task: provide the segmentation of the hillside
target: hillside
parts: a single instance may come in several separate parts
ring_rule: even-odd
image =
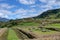
[[[52,9],[54,10],[49,10],[44,12],[36,17],[32,17],[35,18],[43,18],[54,19],[60,18],[60,9]]]
[[[20,26],[36,26],[40,25],[40,24],[43,20],[44,18],[48,18],[49,20],[51,21],[56,20],[60,18],[60,9],[52,9],[54,10],[49,10],[44,12],[40,15],[35,17],[28,18],[18,19],[12,20],[5,22],[1,23],[3,22],[0,22],[0,27],[10,27],[19,25]],[[40,19],[41,20],[34,20],[36,19]],[[51,20],[49,19],[53,19],[54,20]],[[1,19],[2,20],[5,18]],[[42,18],[43,19],[41,19],[41,18]],[[4,19],[4,21],[5,21],[5,20]],[[58,20],[58,22],[59,22],[59,21]]]

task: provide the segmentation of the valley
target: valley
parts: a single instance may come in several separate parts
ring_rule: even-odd
[[[6,22],[3,21],[3,23],[1,20],[0,25],[0,40],[60,40],[60,17],[58,15],[60,14],[60,12],[59,14],[60,10],[58,9],[54,9],[56,10],[49,10],[36,17],[29,18],[19,19],[14,20],[10,20]],[[44,13],[45,13],[45,14],[44,15]],[[49,13],[51,14],[48,14]],[[57,17],[58,16],[58,19]]]

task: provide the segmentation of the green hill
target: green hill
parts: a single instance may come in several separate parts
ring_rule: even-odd
[[[52,21],[56,19],[59,19],[60,17],[60,9],[52,9],[54,10],[50,10],[46,11],[39,15],[35,17],[26,18],[20,19],[12,20],[5,22],[0,22],[0,26],[1,28],[6,27],[10,27],[19,25],[20,26],[36,26],[40,25],[41,22],[43,22],[43,19],[50,19],[48,20],[53,19]],[[36,21],[36,19],[37,19],[37,20]],[[58,22],[59,22],[59,21],[58,20]]]
[[[32,17],[35,18],[43,18],[54,19],[60,18],[60,9],[52,9],[54,10],[49,10],[44,12],[36,17]]]

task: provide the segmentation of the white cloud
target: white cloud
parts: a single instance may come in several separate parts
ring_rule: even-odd
[[[36,10],[35,9],[31,9],[29,10],[21,8],[22,9],[18,9],[14,12],[17,14],[21,14],[19,13],[24,14],[30,12],[36,12]]]
[[[35,4],[35,0],[19,0],[20,3],[28,5],[29,4]]]
[[[14,6],[10,6],[12,5],[2,3],[1,5],[0,3],[0,17],[5,18],[9,18],[9,14],[10,15],[14,12],[8,11],[9,9],[16,7]],[[7,9],[8,9],[8,10],[7,10]]]
[[[4,14],[2,13],[0,13],[0,17],[4,16]]]
[[[56,0],[40,0],[40,2],[45,3],[46,3],[46,4],[42,6],[47,6],[47,5],[51,7],[53,7],[51,6],[57,4]]]
[[[14,12],[8,10],[14,8],[16,6],[7,4],[2,3],[4,4],[0,4],[0,17],[5,18],[11,19],[12,17],[12,19],[17,18],[23,18],[35,16],[38,14],[33,14],[37,11],[36,10],[32,8],[33,9],[28,10],[30,9],[26,9],[20,8],[14,11]]]
[[[11,9],[17,6],[7,4],[5,3],[6,4],[2,3],[0,5],[0,17],[5,18],[11,19],[12,17],[12,15],[14,15],[12,11],[8,11]]]
[[[17,14],[21,14],[19,13],[23,14],[21,13],[27,13],[27,10],[25,10],[21,8],[22,9],[18,9],[14,12]]]
[[[46,3],[48,1],[46,0],[40,0],[38,1]]]
[[[37,0],[19,0],[20,3],[23,4],[30,6],[31,9],[27,9],[29,8],[25,9],[21,8],[14,10],[9,11],[9,9],[11,9],[17,6],[6,4],[0,4],[0,17],[12,19],[10,18],[23,18],[36,16],[39,14],[40,14],[45,11],[48,10],[55,8],[52,6],[56,6],[54,7],[56,8],[60,7],[60,1],[52,0],[39,0],[41,3],[42,1],[41,5],[37,4],[39,3],[35,4],[35,1]],[[43,6],[42,2],[43,3],[45,3]],[[30,5],[33,4],[35,5]],[[35,8],[36,8],[36,9],[35,10]],[[15,12],[12,12],[13,11]]]
[[[45,3],[47,3],[45,5],[51,6],[56,5],[60,5],[60,1],[56,0],[40,0],[40,2]]]
[[[36,7],[39,8],[40,8],[41,12],[48,10],[53,9],[53,6],[56,5],[56,7],[59,3],[60,4],[60,1],[58,4],[58,2],[55,1],[57,0],[38,0],[43,3],[40,3],[40,5],[38,4],[30,6],[32,8]],[[43,6],[43,4],[44,4],[44,5]]]
[[[10,16],[13,12],[6,10],[2,9],[1,11],[0,9],[0,17],[5,18],[9,18],[9,14]]]
[[[11,9],[17,6],[6,4],[2,3],[4,4],[0,4],[0,9]]]
[[[57,1],[55,0],[39,0],[40,2],[47,3],[53,3]]]
[[[1,18],[8,18],[9,20],[9,16],[7,15],[2,15],[4,14],[0,15]]]
[[[29,10],[21,8],[21,9],[16,10],[16,11],[13,13],[17,15],[17,18],[21,18],[32,17],[37,15],[37,13],[33,13],[37,11],[35,9],[31,9]]]
[[[25,9],[21,8],[14,11],[14,12],[7,10],[8,9],[14,8],[16,6],[12,6],[7,4],[0,4],[0,17],[5,18],[11,19],[12,17],[12,19],[19,18],[23,18],[35,16],[36,14],[33,13],[37,11],[34,9],[32,9],[28,10],[30,9]]]
[[[8,15],[4,15],[4,13],[0,13],[0,17],[4,18],[8,18]]]
[[[57,0],[39,0],[41,2],[42,2],[40,5],[37,4],[37,5],[35,5],[36,7],[40,8],[42,11],[50,10],[50,9],[56,9],[56,8],[60,8],[60,1]],[[44,3],[42,4],[42,3]],[[43,4],[45,4],[43,5]]]
[[[6,10],[2,9],[1,8],[0,13],[3,13],[4,15],[7,14],[11,14],[11,11]]]

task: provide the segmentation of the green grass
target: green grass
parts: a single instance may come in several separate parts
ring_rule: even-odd
[[[39,30],[33,30],[34,33],[40,35],[47,35],[56,33],[56,31],[51,31],[51,30],[46,32],[42,32],[42,31],[38,29]]]
[[[53,24],[49,24],[44,27],[48,27],[51,28],[49,27],[54,28],[60,28],[60,23],[57,23]]]
[[[19,24],[21,25],[19,26],[38,26],[39,24],[40,23],[30,22],[24,22]]]
[[[36,27],[40,25],[39,23],[31,22],[25,22],[21,23],[18,25],[12,27],[21,27],[26,28],[27,27],[31,27],[35,26]]]
[[[9,29],[8,38],[8,40],[18,40],[18,37],[17,37],[15,32],[11,29]]]

